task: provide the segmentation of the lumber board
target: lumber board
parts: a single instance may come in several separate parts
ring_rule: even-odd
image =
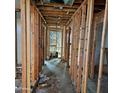
[[[35,59],[36,61],[35,56],[35,33],[34,35],[35,31],[35,27],[34,29],[35,25],[35,22],[34,24],[35,20],[34,9],[33,5],[31,8],[31,16],[32,20],[31,23],[32,27],[31,25],[32,33],[32,68],[31,66],[32,70],[32,82],[34,85],[35,79]]]
[[[21,37],[22,35],[21,40],[21,49],[22,47],[21,51],[22,49],[21,56],[22,70],[22,93],[26,93],[26,90],[23,90],[27,88],[27,77],[26,68],[27,70],[26,64],[27,60],[26,62],[26,10],[25,9],[26,5],[26,1],[24,0],[19,1],[21,2],[21,11],[22,9],[21,14],[21,24],[22,24],[21,28],[22,26]]]
[[[87,9],[88,7],[87,12],[87,17],[86,21],[87,19],[86,24],[87,38],[86,39],[85,48],[86,50],[84,55],[86,55],[84,57],[85,61],[84,65],[85,69],[84,67],[85,71],[84,69],[83,73],[84,71],[83,75],[84,79],[82,84],[83,88],[81,89],[83,89],[83,93],[87,93],[87,85],[88,75],[88,71],[89,57],[90,53],[89,55],[90,51],[90,38],[91,30],[92,22],[94,7],[94,0],[88,0],[88,5]]]
[[[81,88],[80,87],[81,85],[80,86],[81,83],[82,69],[83,66],[81,65],[83,65],[82,60],[83,62],[82,57],[83,59],[83,54],[82,53],[83,49],[82,45],[84,45],[84,40],[81,39],[84,38],[85,31],[84,27],[85,29],[86,20],[85,22],[86,12],[86,5],[85,0],[82,5],[82,9],[81,7],[82,10],[81,14],[82,12],[81,21],[80,34],[79,40],[80,38],[79,44],[78,57],[78,62],[79,66],[78,73],[77,86],[77,91],[76,89],[77,93],[80,93],[81,92]]]
[[[31,48],[30,45],[31,41],[30,43],[30,37],[31,39],[30,34],[31,36],[30,27],[30,0],[22,0],[21,3],[21,11],[22,9],[21,13],[21,17],[22,29],[22,43],[21,41],[22,49],[22,56],[21,54],[22,60],[22,93],[30,93],[30,85],[31,87],[30,80],[30,67],[31,63],[30,65],[31,60],[30,59],[31,56],[30,53],[31,55],[30,51],[31,53],[30,48]]]
[[[31,61],[31,49],[30,51],[31,45],[30,47],[31,43],[30,41],[31,37],[30,38],[31,34],[30,27],[31,29],[30,24],[30,20],[31,22],[30,18],[30,14],[31,16],[30,11],[30,0],[26,0],[26,26],[27,30],[26,28],[27,32],[26,30],[27,34],[27,43],[26,41],[27,45],[27,93],[30,93],[31,90],[30,89],[31,86],[30,81],[31,81],[30,78],[30,67],[31,63],[30,65]]]

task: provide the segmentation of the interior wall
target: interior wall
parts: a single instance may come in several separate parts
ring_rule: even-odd
[[[32,75],[31,73],[32,77],[31,75],[32,79],[32,84],[33,86],[38,78],[39,74],[42,69],[42,65],[44,64],[44,59],[45,53],[43,52],[47,52],[44,50],[46,50],[45,43],[46,45],[45,41],[46,43],[45,38],[46,38],[45,35],[46,33],[45,32],[46,28],[45,30],[46,27],[44,22],[40,15],[40,14],[35,5],[31,5],[31,71]]]

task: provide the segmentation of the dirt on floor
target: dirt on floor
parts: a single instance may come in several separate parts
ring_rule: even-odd
[[[66,63],[62,63],[60,59],[53,59],[49,61],[45,61],[45,67],[44,65],[43,70],[41,76],[44,77],[42,76],[46,77],[46,80],[43,84],[42,81],[40,85],[39,83],[38,86],[36,90],[36,93],[76,93],[73,85],[72,84],[69,74],[66,68]]]

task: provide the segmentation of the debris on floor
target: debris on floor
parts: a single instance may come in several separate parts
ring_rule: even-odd
[[[43,67],[42,74],[40,74],[40,78],[37,89],[36,88],[36,93],[75,93],[75,91],[74,86],[73,86],[70,78],[68,73],[66,69],[66,64],[61,63],[61,60],[59,59],[53,59],[49,61],[46,61],[45,64],[47,64]]]
[[[51,86],[52,85],[48,84],[48,81],[50,78],[43,74],[40,74],[40,78],[38,84],[38,88],[41,89],[42,88]]]

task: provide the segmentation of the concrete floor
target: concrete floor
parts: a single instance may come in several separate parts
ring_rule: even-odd
[[[15,79],[15,93],[22,93],[22,80],[20,79]]]
[[[94,80],[88,79],[88,83],[87,88],[88,86],[87,90],[87,93],[96,93],[97,87],[97,76]],[[99,93],[108,93],[108,76],[107,75],[103,75],[103,77],[101,83],[101,92]]]
[[[67,68],[66,70],[66,65],[68,64],[61,62],[61,59],[51,59],[53,60],[45,61],[45,65],[44,65],[41,73],[43,74],[41,75],[45,75],[50,79],[47,82],[47,84],[50,86],[44,87],[39,87],[39,85],[36,89],[36,93],[76,93],[74,85],[73,85],[69,74]],[[88,79],[88,84],[87,93],[96,93],[97,79],[96,77],[94,80]],[[108,93],[108,76],[104,75],[102,81],[101,89],[101,93]],[[16,79],[15,82],[15,93],[22,93],[21,88],[22,87],[21,83],[22,83],[21,79]]]
[[[43,74],[50,78],[50,80],[48,80],[48,82],[51,86],[45,88],[41,88],[37,87],[36,92],[37,93],[76,93],[73,85],[72,84],[69,74],[66,68],[66,63],[62,63],[60,59],[53,59],[49,61],[45,61],[45,65],[46,64],[43,68],[42,74]]]

